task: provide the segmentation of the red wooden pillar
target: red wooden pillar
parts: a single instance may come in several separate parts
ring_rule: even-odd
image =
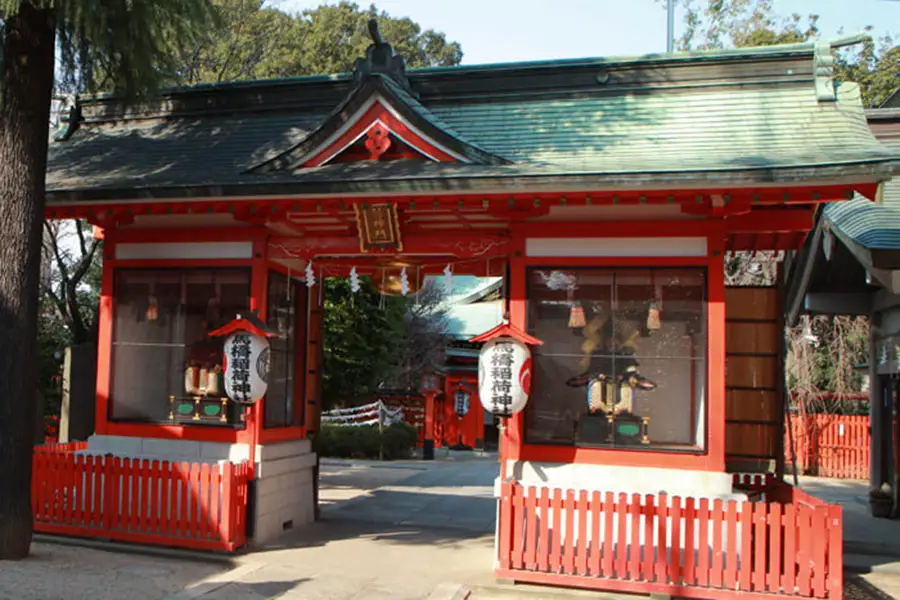
[[[510,324],[523,332],[527,331],[527,309],[526,296],[527,278],[525,242],[525,236],[523,230],[513,226],[511,230],[511,250],[507,287],[508,314]],[[519,461],[524,443],[524,429],[525,421],[524,411],[505,419],[506,423],[500,438],[499,444],[501,467],[501,476],[505,479],[507,461]]]
[[[98,331],[95,418],[95,433],[101,435],[108,433],[108,421],[112,366],[112,348],[114,305],[115,232],[111,230],[106,230],[104,238],[103,252],[104,256],[98,318]]]
[[[253,255],[251,263],[251,285],[250,310],[258,312],[259,316],[264,322],[267,318],[268,273],[267,254],[267,239],[264,235],[253,240]],[[256,470],[256,447],[259,442],[264,424],[265,408],[265,399],[261,399],[246,410],[246,427],[243,441],[249,445],[249,451],[251,478],[255,480]]]
[[[707,364],[709,386],[708,395],[707,470],[717,472],[725,472],[726,392],[726,319],[724,257],[726,236],[724,224],[720,219],[711,224],[708,240],[708,366]]]
[[[435,427],[436,423],[435,416],[435,392],[430,391],[425,394],[425,439],[426,441],[435,439]]]

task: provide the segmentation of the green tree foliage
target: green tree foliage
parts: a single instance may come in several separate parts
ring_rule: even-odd
[[[863,104],[868,108],[879,107],[900,87],[900,45],[894,45],[892,36],[885,36],[877,40],[868,39],[861,45],[837,54],[835,66],[841,80],[857,82],[860,86]]]
[[[324,283],[324,324],[325,334],[323,395],[326,409],[340,405],[351,405],[367,398],[392,372],[398,361],[399,340],[404,336],[403,325],[408,299],[382,296],[367,278],[360,278],[361,289],[353,294],[348,278],[325,278]]]
[[[800,324],[787,332],[787,383],[792,395],[810,410],[821,411],[842,410],[841,400],[846,394],[861,391],[864,381],[856,366],[866,361],[868,349],[868,323],[866,318],[841,316],[833,318],[821,316],[815,318],[805,317]],[[818,37],[818,14],[781,17],[774,13],[772,0],[706,0],[699,6],[692,0],[682,0],[686,29],[678,44],[682,50],[699,50],[806,42]],[[864,107],[877,107],[900,87],[900,46],[895,46],[889,35],[878,40],[868,39],[862,44],[835,52],[836,79],[853,82],[859,84]],[[776,276],[774,253],[736,253],[729,256],[725,266],[727,279],[730,285],[772,285]],[[822,391],[832,392],[838,401],[827,406],[818,401]]]
[[[31,489],[31,459],[37,411],[37,337],[42,235],[51,97],[56,73],[72,88],[90,90],[115,90],[133,98],[171,80],[178,64],[176,51],[216,19],[208,0],[0,0],[0,205],[0,228],[4,233],[4,243],[0,248],[0,482],[0,559],[20,559],[28,555],[32,536]]]
[[[46,221],[44,233],[44,277],[42,281],[42,290],[50,307],[54,310],[53,322],[65,329],[65,336],[74,344],[81,344],[93,340],[97,321],[102,270],[102,241],[93,238],[91,225],[84,221]]]
[[[677,45],[682,50],[704,50],[731,47],[756,46],[803,42],[818,35],[818,15],[803,16],[795,13],[789,17],[778,17],[773,10],[773,0],[709,0],[698,5],[694,0],[682,0],[684,15],[685,30]]]
[[[783,18],[774,12],[773,0],[704,0],[699,3],[695,0],[681,0],[684,17],[685,30],[677,45],[682,50],[702,50],[733,47],[743,47],[805,42],[817,38],[819,34],[817,14],[802,15],[795,13]],[[835,52],[837,80],[855,82],[860,85],[863,103],[868,108],[880,106],[900,85],[900,46],[896,46],[889,35],[876,40],[870,39],[860,45]]]
[[[214,0],[220,17],[220,27],[211,29],[206,37],[182,48],[178,82],[192,84],[350,72],[356,59],[363,55],[371,41],[366,25],[369,18],[377,18],[382,35],[405,59],[409,67],[449,66],[459,64],[463,55],[457,42],[448,42],[443,34],[430,29],[423,31],[420,25],[408,18],[396,18],[372,6],[362,10],[356,3],[344,1],[331,5],[323,5],[292,16],[267,4],[262,0]]]

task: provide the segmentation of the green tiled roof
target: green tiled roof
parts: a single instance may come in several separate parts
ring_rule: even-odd
[[[128,108],[109,96],[82,101],[82,119],[67,140],[51,142],[47,182],[50,200],[104,194],[108,197],[211,195],[277,193],[392,191],[401,182],[420,191],[476,188],[501,180],[517,182],[523,177],[557,178],[580,177],[593,187],[682,185],[726,186],[730,183],[827,180],[833,182],[885,179],[900,163],[900,151],[877,143],[867,125],[856,84],[836,84],[835,100],[818,98],[812,44],[703,54],[429,69],[408,72],[409,90],[387,83],[409,111],[454,139],[513,164],[426,164],[402,161],[251,173],[252,168],[301,144],[356,89],[348,76],[320,77],[211,86],[172,91],[140,107]]]
[[[884,183],[880,205],[863,198],[856,198],[848,202],[830,204],[824,210],[822,215],[830,227],[835,227],[855,242],[870,250],[893,250],[900,249],[900,179],[896,179]],[[874,129],[879,142],[900,155],[900,109],[882,108],[866,111],[867,118]]]
[[[823,216],[833,226],[862,246],[871,250],[879,249],[886,250],[900,249],[900,207],[879,205],[864,198],[856,198],[849,201],[830,204],[824,210]]]

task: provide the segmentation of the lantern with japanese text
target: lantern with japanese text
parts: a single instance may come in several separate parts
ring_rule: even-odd
[[[541,341],[507,324],[503,324],[470,341],[484,344],[479,355],[478,379],[480,400],[485,410],[501,417],[508,417],[525,409],[530,393],[532,370],[532,363],[530,345],[541,345]]]
[[[224,345],[224,385],[226,395],[234,402],[245,405],[252,404],[263,398],[267,390],[270,356],[270,352],[268,338],[278,336],[277,332],[269,328],[254,312],[244,316],[238,315],[235,320],[210,334],[211,337],[226,337]]]
[[[456,415],[461,418],[468,414],[470,409],[470,394],[468,390],[461,388],[454,392],[454,406]]]

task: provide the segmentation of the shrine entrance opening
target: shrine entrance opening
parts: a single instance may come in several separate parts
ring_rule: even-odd
[[[509,221],[480,205],[466,205],[463,200],[427,202],[390,203],[321,205],[313,212],[292,212],[270,226],[284,234],[269,238],[267,251],[270,262],[296,277],[309,289],[310,315],[306,383],[307,398],[319,400],[324,421],[354,421],[341,411],[378,402],[392,419],[398,414],[419,430],[418,442],[427,458],[436,447],[454,450],[497,450],[500,437],[494,417],[483,409],[478,396],[477,367],[479,344],[471,344],[468,339],[499,324],[507,310],[505,284],[510,242]],[[328,305],[350,302],[368,282],[383,297],[381,309],[396,312],[396,306],[404,306],[403,338],[396,341],[409,356],[377,380],[377,388],[349,399],[323,397],[324,349],[328,343],[323,325]],[[325,285],[330,278],[343,278],[350,283],[339,287],[340,297],[332,297],[338,287]],[[440,348],[435,349],[435,337],[441,338]],[[380,326],[372,323],[360,323],[361,327]]]

